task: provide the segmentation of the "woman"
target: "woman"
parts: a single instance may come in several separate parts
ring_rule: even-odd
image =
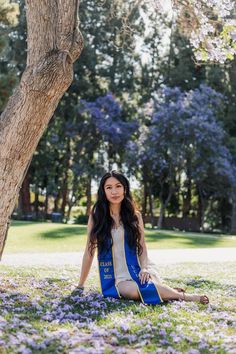
[[[139,300],[146,304],[158,304],[163,301],[174,300],[195,301],[205,305],[209,303],[209,298],[205,295],[186,294],[184,290],[180,288],[172,288],[162,283],[155,270],[155,266],[149,261],[144,236],[144,227],[141,215],[135,208],[130,191],[129,182],[125,176],[115,170],[107,173],[102,177],[98,191],[97,201],[92,210],[88,223],[88,236],[86,248],[84,253],[80,278],[78,287],[83,288],[85,282],[91,267],[96,247],[98,250],[98,257],[100,278],[103,295],[112,297]]]

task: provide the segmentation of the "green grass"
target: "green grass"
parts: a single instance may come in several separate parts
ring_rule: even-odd
[[[13,221],[10,228],[5,249],[5,253],[36,252],[64,252],[83,251],[86,243],[86,226],[82,225],[69,225],[53,223],[43,223],[16,221]],[[145,235],[148,248],[157,248],[161,249],[168,248],[196,248],[209,247],[236,247],[236,235],[207,234],[171,231],[159,231],[146,228],[145,231]]]
[[[5,249],[6,253],[35,252],[66,252],[81,251],[84,249],[86,242],[86,226],[82,225],[70,225],[55,223],[46,223],[24,222],[13,222],[10,228]]]
[[[236,236],[234,235],[215,234],[203,233],[186,232],[176,231],[168,231],[164,230],[160,231],[155,231],[151,229],[145,229],[145,234],[147,243],[149,248],[194,248],[217,247],[236,247]]]
[[[222,354],[233,353],[236,346],[236,286],[236,263],[211,264],[196,264],[192,263],[164,266],[159,267],[160,274],[168,285],[187,288],[188,293],[208,294],[210,301],[210,306],[204,306],[197,303],[171,302],[155,306],[145,306],[138,302],[123,300],[112,301],[112,299],[101,298],[97,272],[94,266],[87,282],[85,293],[78,292],[76,288],[79,271],[78,267],[40,268],[14,268],[0,265],[1,274],[0,279],[0,354],[24,353],[41,353],[46,354],[84,352],[97,353],[98,347],[102,353],[115,353],[122,349],[121,353],[172,353],[176,352],[185,353],[195,349],[195,353],[206,354]]]

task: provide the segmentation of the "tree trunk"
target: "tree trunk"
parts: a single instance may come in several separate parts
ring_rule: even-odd
[[[20,206],[21,211],[21,215],[26,215],[31,213],[30,194],[30,193],[29,174],[27,173],[22,184],[22,186],[20,190],[20,194],[19,196],[20,202],[21,208]]]
[[[233,193],[232,203],[232,207],[231,222],[231,233],[236,233],[236,192]]]
[[[39,190],[37,184],[35,187],[35,194],[34,207],[34,211],[36,219],[38,219],[39,215]]]
[[[91,178],[89,175],[88,177],[86,189],[86,196],[87,200],[86,207],[86,215],[88,215],[89,217],[90,214],[92,202],[91,193]]]
[[[200,187],[198,187],[198,216],[200,227],[200,229],[203,233],[204,229],[204,224],[205,214],[206,204],[203,196]]]
[[[13,212],[16,211],[17,215],[17,219],[21,219],[23,216],[23,203],[21,194],[19,194],[18,203],[17,201],[17,206],[14,210]]]
[[[68,223],[69,219],[70,220],[72,208],[73,207],[73,203],[70,203],[69,201],[68,206],[68,207],[66,219],[66,223]]]
[[[154,220],[153,205],[154,204],[153,197],[151,187],[149,189],[149,206],[150,216],[152,228],[154,228]]]
[[[0,204],[0,258],[1,258],[6,239],[9,220],[15,205],[25,172],[28,168],[31,157],[36,148],[39,141],[62,96],[72,82],[73,74],[73,63],[80,55],[83,45],[83,39],[77,28],[78,21],[77,16],[78,0],[50,0],[38,1],[26,0],[27,35],[27,65],[19,84],[9,101],[7,106],[0,119],[0,191],[1,195]]]
[[[158,220],[158,225],[157,223],[158,229],[160,229],[162,228],[165,212],[165,203],[162,201],[160,201],[160,212]]]
[[[158,219],[158,223],[157,224],[158,228],[162,228],[163,222],[165,216],[165,212],[166,208],[169,203],[170,200],[174,192],[174,187],[172,186],[169,187],[169,192],[167,197],[165,201],[163,199],[161,196],[162,196],[163,192],[160,193],[160,214]]]
[[[185,183],[185,186],[187,189],[186,193],[183,194],[183,216],[184,218],[189,216],[191,208],[192,190],[192,185],[191,168],[191,164],[188,160],[187,167],[187,179]]]
[[[48,191],[48,187],[46,187],[46,192],[44,204],[44,217],[46,221],[47,219],[48,211],[49,195]]]
[[[70,139],[69,137],[67,140],[67,149],[64,162],[64,169],[65,169],[64,173],[64,177],[62,185],[62,200],[61,209],[61,213],[64,218],[65,214],[65,209],[68,202],[68,186],[70,162],[71,158]]]
[[[53,212],[59,212],[59,203],[61,194],[58,190],[58,192],[54,200],[54,205]]]
[[[148,195],[147,190],[147,183],[145,180],[143,183],[143,192],[142,207],[142,212],[143,218],[146,216],[147,212],[147,193]]]
[[[67,171],[66,174],[65,178],[63,182],[62,189],[62,201],[61,208],[60,212],[61,212],[63,218],[65,215],[65,210],[68,200],[68,180],[67,175],[68,177]]]

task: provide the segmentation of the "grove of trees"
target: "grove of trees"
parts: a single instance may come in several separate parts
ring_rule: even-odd
[[[0,145],[1,163],[0,188],[2,195],[0,202],[0,237],[2,250],[6,235],[7,221],[14,208],[17,216],[23,218],[45,219],[53,212],[60,212],[64,220],[69,220],[74,207],[84,202],[88,215],[92,202],[92,182],[98,180],[103,173],[115,167],[123,171],[130,177],[134,177],[139,184],[134,193],[144,215],[150,215],[152,224],[161,227],[166,216],[185,218],[197,217],[201,229],[206,227],[228,231],[236,230],[236,120],[235,116],[236,72],[234,24],[230,22],[225,26],[219,22],[222,29],[221,37],[212,38],[215,10],[221,11],[221,18],[231,19],[232,2],[201,2],[202,9],[195,1],[186,3],[185,11],[181,1],[173,1],[178,17],[163,14],[160,10],[152,11],[153,2],[131,1],[122,7],[120,1],[80,1],[79,11],[81,36],[77,26],[78,1],[67,0],[54,8],[49,0],[44,4],[20,0],[15,5],[7,1],[0,3],[0,50],[1,54],[0,65],[1,70],[0,93],[1,126]],[[195,24],[195,31],[188,37],[189,21],[197,16],[203,19],[211,10],[212,14],[201,28]],[[208,47],[204,45],[207,33]],[[74,78],[72,83],[72,65],[74,72]],[[159,216],[157,224],[154,216]]]

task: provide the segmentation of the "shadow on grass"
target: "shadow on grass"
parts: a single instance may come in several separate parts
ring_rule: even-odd
[[[37,228],[37,225],[45,225],[45,229],[46,229],[47,225],[49,226],[47,230],[42,230],[38,231],[35,228],[35,237],[40,238],[54,239],[58,239],[72,237],[76,236],[85,235],[87,234],[87,227],[86,225],[70,226],[65,224],[59,223],[61,224],[51,223],[42,222],[20,221],[16,221],[14,220],[11,224],[11,226],[17,227],[21,227],[34,226]],[[53,229],[49,228],[53,225]]]
[[[222,283],[219,281],[211,281],[213,280],[198,278],[200,277],[196,276],[190,279],[183,280],[183,278],[176,278],[175,277],[174,282],[172,278],[165,277],[165,284],[174,283],[173,287],[178,285],[179,284],[185,284],[186,286],[187,287],[200,289],[204,291],[209,290],[222,290],[226,292],[228,291],[236,293],[236,285],[234,284],[228,284]],[[187,291],[188,293],[188,289],[186,289]],[[190,292],[192,292],[191,289]]]
[[[220,238],[212,237],[207,237],[190,236],[182,234],[179,236],[167,233],[163,234],[160,233],[152,234],[151,235],[146,233],[145,237],[147,242],[149,243],[156,242],[164,240],[174,241],[176,238],[177,242],[181,240],[181,245],[190,246],[200,246],[198,247],[205,246],[211,246],[215,245],[221,241]]]
[[[40,237],[42,238],[49,239],[58,239],[71,237],[80,236],[85,236],[87,231],[87,230],[86,226],[80,226],[76,227],[64,226],[66,227],[51,230],[43,231],[40,233]]]
[[[185,247],[208,247],[215,246],[221,243],[221,236],[217,236],[197,234],[182,233],[176,234],[176,231],[170,232],[165,232],[155,231],[146,227],[145,232],[146,241],[149,243],[157,243],[161,241],[178,241],[179,245]],[[46,230],[40,230],[40,233],[35,232],[35,237],[45,239],[60,239],[79,236],[85,236],[87,233],[87,225],[70,226],[65,224],[56,224],[55,222],[53,229],[50,230],[50,227]],[[47,227],[47,223],[38,222],[24,221],[17,221],[13,220],[11,225],[15,227],[21,227],[34,226],[45,224]],[[50,226],[53,224],[48,223]]]
[[[22,320],[35,321],[40,321],[41,325],[48,324],[52,322],[60,324],[81,324],[81,328],[93,323],[98,323],[104,321],[107,314],[118,313],[123,310],[128,311],[131,309],[135,312],[135,305],[139,302],[128,300],[118,300],[111,298],[104,298],[101,293],[95,290],[85,291],[76,288],[66,296],[60,295],[57,296],[56,307],[55,304],[55,293],[54,284],[61,285],[61,289],[66,284],[62,279],[46,277],[47,283],[53,288],[45,289],[42,283],[42,288],[36,287],[41,293],[38,303],[38,307],[30,300],[31,293],[27,294],[16,291],[15,287],[12,287],[12,283],[6,284],[0,286],[0,301],[0,309],[6,313],[8,317],[14,316],[19,313]],[[214,289],[226,292],[236,289],[235,284],[223,284],[219,282],[201,279],[197,279],[186,280],[186,285],[192,288],[199,288],[205,291]],[[173,283],[173,279],[164,278],[169,283]],[[157,306],[160,307],[172,302],[165,302]],[[175,278],[175,283],[182,282]],[[149,307],[156,307],[154,304]],[[188,291],[191,293],[195,291]]]
[[[43,222],[27,221],[21,221],[11,220],[11,222],[10,226],[18,227],[25,226],[23,227],[30,225],[42,224]]]
[[[2,316],[1,320],[7,324],[4,328],[4,335],[7,341],[9,337],[13,342],[8,341],[9,345],[7,349],[9,353],[16,352],[14,345],[14,339],[17,339],[18,331],[22,339],[22,332],[35,342],[32,334],[38,336],[38,346],[31,349],[30,339],[27,343],[32,353],[67,353],[71,345],[72,351],[75,345],[80,349],[73,351],[76,353],[88,352],[82,350],[77,346],[84,345],[90,348],[93,344],[91,338],[109,343],[111,335],[116,336],[118,341],[120,337],[119,330],[119,321],[113,328],[114,332],[109,334],[109,318],[106,324],[107,316],[113,317],[122,313],[124,318],[127,312],[127,319],[130,312],[141,319],[145,319],[147,315],[142,306],[141,310],[136,306],[137,302],[125,300],[104,299],[98,291],[94,290],[84,292],[75,287],[71,292],[73,281],[64,280],[56,276],[49,276],[38,279],[34,276],[29,277],[25,274],[26,279],[16,278],[16,280],[9,274],[0,285],[0,311]],[[185,281],[188,286],[210,290],[223,290],[224,296],[228,290],[235,289],[235,285],[223,284],[220,282],[207,280],[196,277]],[[154,333],[150,340],[152,345],[164,337],[157,332]],[[27,293],[21,292],[21,288],[24,288],[24,280],[31,286]],[[155,307],[157,311],[157,315],[162,312],[161,307],[166,305],[166,302],[160,306],[150,306],[151,310]],[[122,333],[123,339],[122,345],[130,345],[128,337],[125,340],[124,329]],[[225,313],[215,318],[219,321],[224,320]],[[171,332],[178,322],[173,319]],[[216,307],[212,312],[218,313],[222,309]],[[110,352],[115,352],[118,348],[116,345]],[[205,313],[205,309],[199,308],[199,312]],[[211,347],[209,352],[216,352]],[[185,345],[189,345],[188,338]],[[172,306],[170,301],[167,306]],[[154,321],[159,321],[158,316]],[[170,284],[174,280],[170,278]],[[19,283],[20,289],[15,283]],[[76,327],[78,331],[73,330]],[[71,333],[67,336],[69,330]],[[136,350],[131,349],[133,353]]]
[[[95,290],[85,291],[76,288],[66,296],[60,295],[55,296],[54,285],[65,286],[65,282],[59,278],[47,278],[46,280],[51,289],[45,288],[42,282],[42,287],[36,286],[35,290],[39,291],[41,294],[37,296],[39,300],[35,306],[35,300],[31,301],[31,296],[34,289],[32,288],[28,293],[17,291],[11,280],[4,284],[0,285],[0,312],[7,314],[8,321],[16,316],[21,320],[25,320],[35,324],[35,322],[39,323],[42,327],[51,323],[59,325],[62,324],[74,324],[82,328],[96,322],[103,321],[105,316],[114,312],[120,312],[121,308],[128,311],[135,306],[136,301],[126,300],[118,300],[111,298],[104,298],[101,293]],[[19,329],[21,329],[21,322],[19,321]],[[55,297],[58,299],[55,302]]]

